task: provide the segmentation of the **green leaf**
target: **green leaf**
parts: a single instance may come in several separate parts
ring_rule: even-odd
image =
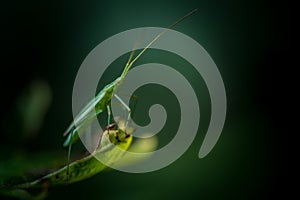
[[[152,151],[156,148],[157,144],[156,136],[148,139],[138,139],[132,144],[133,137],[130,135],[122,137],[125,133],[122,129],[117,130],[112,130],[104,132],[99,146],[97,150],[91,154],[83,158],[70,163],[69,168],[69,177],[68,184],[74,183],[86,179],[99,173],[109,168],[97,159],[97,158],[101,157],[101,159],[104,163],[115,166],[126,166],[138,162],[148,157],[133,157],[127,154],[127,151],[142,153]],[[13,179],[15,181],[8,183],[0,184],[0,196],[2,195],[19,199],[45,199],[48,193],[48,188],[59,185],[67,185],[67,166],[65,166],[40,178],[36,179],[26,179],[34,181],[28,181],[21,183]],[[128,132],[132,133],[133,129],[128,128]]]
[[[69,168],[69,179],[68,183],[72,183],[80,181],[88,178],[102,171],[108,167],[95,158],[95,154],[100,154],[110,162],[116,162],[122,157],[122,153],[119,151],[119,148],[126,150],[130,147],[132,140],[131,134],[124,142],[119,143],[116,145],[111,144],[111,148],[107,149],[108,148],[102,148],[90,155],[74,162],[70,163]],[[43,177],[34,181],[25,183],[17,185],[14,187],[21,188],[41,187],[46,184],[49,186],[63,185],[67,183],[67,178],[66,174],[67,170],[67,166],[62,168]]]

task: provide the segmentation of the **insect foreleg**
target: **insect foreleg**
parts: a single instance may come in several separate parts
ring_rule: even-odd
[[[126,129],[129,121],[131,117],[131,109],[129,107],[118,95],[114,94],[114,95],[116,98],[121,104],[128,112],[128,114],[125,126],[125,131],[126,133]]]
[[[107,105],[107,109],[108,117],[107,126],[109,126],[111,121],[111,110],[110,105]],[[108,127],[108,131],[109,133],[109,129]]]

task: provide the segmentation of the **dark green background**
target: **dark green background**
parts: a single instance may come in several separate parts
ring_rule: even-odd
[[[220,139],[211,153],[201,161],[197,156],[209,121],[209,97],[203,80],[189,69],[182,66],[189,66],[185,61],[165,52],[149,51],[138,63],[158,62],[172,65],[190,80],[201,102],[200,106],[202,113],[201,127],[193,144],[181,158],[166,168],[153,172],[142,174],[132,174],[115,171],[100,174],[88,180],[65,187],[50,188],[49,199],[83,198],[92,199],[180,199],[184,198],[203,199],[268,199],[279,193],[286,194],[282,188],[285,178],[283,171],[287,168],[284,157],[285,146],[284,135],[280,130],[283,122],[277,116],[282,116],[283,107],[279,106],[286,98],[277,94],[284,91],[281,76],[284,76],[282,69],[291,64],[285,59],[291,44],[292,13],[288,5],[284,5],[271,1],[166,1],[149,1],[18,1],[1,5],[1,106],[1,143],[2,154],[10,155],[12,151],[25,148],[29,155],[37,151],[62,151],[62,133],[72,119],[71,102],[72,89],[77,71],[86,55],[97,45],[110,36],[129,29],[148,26],[165,27],[194,8],[199,8],[198,12],[174,28],[198,41],[209,53],[219,68],[225,84],[228,100],[228,112],[225,126]],[[52,101],[39,134],[34,140],[25,142],[18,137],[15,105],[17,100],[32,81],[37,79],[44,80],[49,84],[52,92]],[[166,96],[160,96],[155,93],[166,89],[154,85],[149,92],[137,91],[142,100],[150,99],[143,95],[157,96],[154,102],[160,101],[176,111],[176,101],[172,100],[172,94],[165,91]],[[109,69],[102,83],[107,83],[121,71],[122,65]],[[167,133],[177,129],[178,117],[173,115],[165,128]],[[172,135],[160,135],[160,147],[172,139]],[[140,123],[146,123],[148,118],[142,118],[146,113],[142,107],[136,110],[142,110],[139,117]],[[4,155],[1,160],[7,159]]]

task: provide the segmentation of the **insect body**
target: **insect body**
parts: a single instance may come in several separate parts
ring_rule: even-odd
[[[79,137],[79,131],[83,131],[91,122],[96,116],[100,114],[107,108],[108,114],[108,120],[107,124],[110,124],[111,114],[111,110],[110,106],[112,98],[115,97],[121,104],[125,108],[128,110],[128,115],[124,131],[126,136],[126,129],[131,113],[130,109],[122,100],[116,93],[117,89],[123,82],[128,72],[133,65],[151,45],[169,30],[182,21],[197,11],[197,8],[184,16],[169,26],[163,31],[159,34],[132,60],[134,52],[133,50],[130,55],[127,63],[121,75],[111,83],[107,85],[97,94],[95,98],[88,103],[79,113],[66,131],[65,130],[64,136],[68,136],[64,143],[64,146],[69,146],[68,157],[68,164],[69,162],[70,154],[72,145]]]
[[[109,120],[107,121],[110,121],[110,103],[115,91],[120,83],[121,83],[121,79],[120,77],[102,89],[93,100],[88,103],[75,118],[74,121],[69,127],[64,134],[65,135],[69,134],[67,138],[64,143],[64,146],[68,146],[75,142],[78,138],[79,137],[78,133],[80,129],[84,129],[89,123],[92,120],[99,114],[103,112],[107,107],[109,115]],[[107,123],[110,124],[110,122]]]

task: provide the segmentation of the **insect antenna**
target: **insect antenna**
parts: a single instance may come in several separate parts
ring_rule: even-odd
[[[197,8],[196,8],[176,21],[172,24],[168,26],[165,30],[160,33],[149,43],[148,44],[128,65],[127,64],[123,74],[121,75],[125,76],[132,66],[144,53],[150,46],[162,36],[174,27],[185,19],[192,15],[193,14],[199,9]]]

